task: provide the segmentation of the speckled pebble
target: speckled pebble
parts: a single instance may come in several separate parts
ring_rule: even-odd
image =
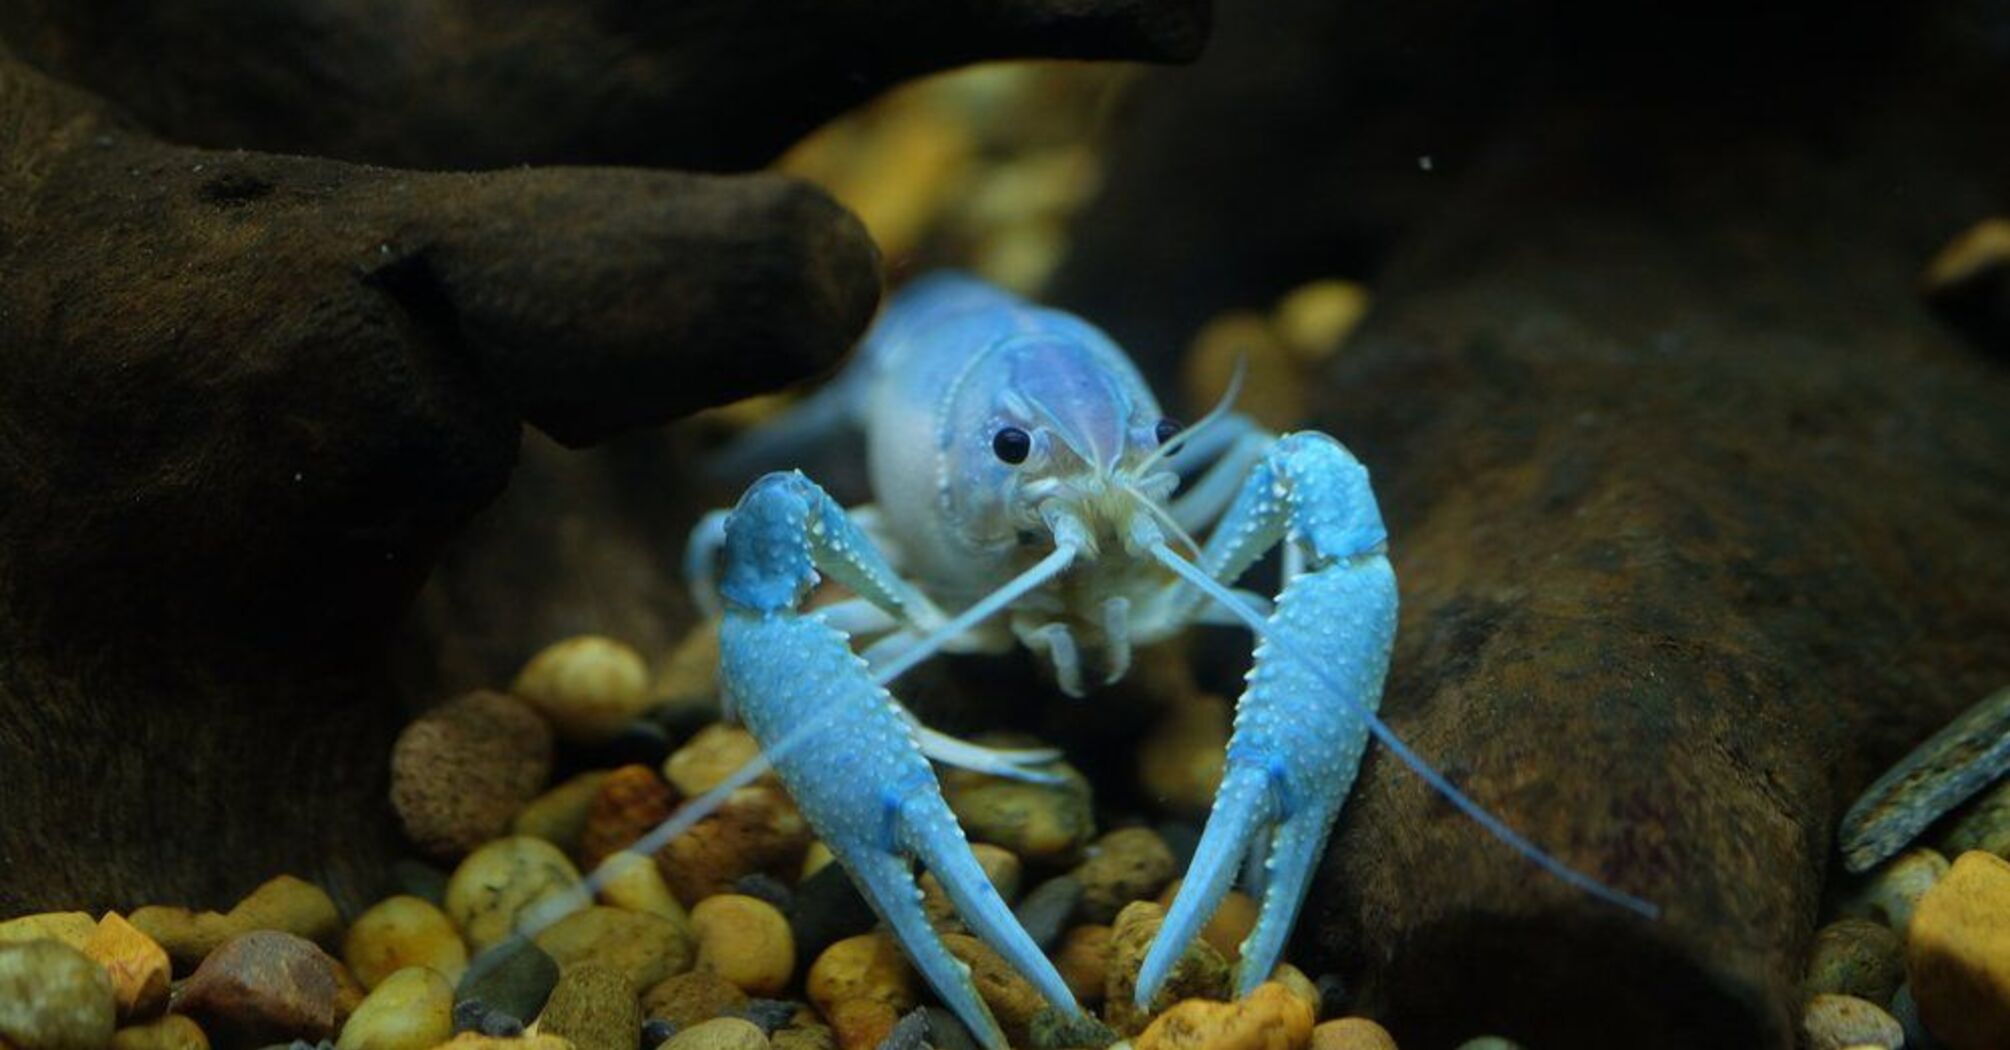
[[[426,966],[452,982],[458,981],[467,968],[467,952],[460,935],[445,912],[419,897],[401,895],[384,899],[358,916],[343,938],[342,957],[354,976],[369,990],[393,973],[412,966]]]
[[[1904,977],[1903,944],[1887,925],[1869,919],[1843,919],[1822,928],[1816,935],[1803,988],[1804,997],[1825,994],[1851,995],[1876,1003],[1889,1002]]]
[[[691,926],[697,942],[696,968],[716,972],[754,997],[779,995],[789,983],[795,969],[795,949],[789,923],[782,913],[766,901],[738,894],[722,894],[702,900],[691,912]]]
[[[208,1039],[196,1022],[181,1014],[170,1014],[149,1022],[120,1029],[112,1036],[111,1050],[209,1050]]]
[[[1310,1007],[1275,982],[1266,982],[1245,998],[1227,1003],[1196,999],[1183,1000],[1152,1021],[1134,1041],[1135,1050],[1295,1050],[1309,1044],[1314,1019]]]
[[[1108,1046],[1117,1039],[1117,1033],[1094,1017],[1084,1014],[1070,1014],[1049,1003],[1035,1013],[1028,1025],[1027,1044],[1034,1050],[1070,1050],[1074,1048],[1099,1048]]]
[[[828,1017],[839,1002],[866,1000],[887,1004],[897,1014],[913,1008],[917,1000],[917,976],[893,939],[883,932],[846,938],[830,946],[812,964],[806,980],[806,994]]]
[[[407,838],[425,854],[443,862],[456,860],[486,841],[506,833],[516,812],[544,787],[552,763],[552,735],[548,724],[530,705],[512,696],[490,691],[476,691],[442,704],[407,725],[398,737],[391,756],[390,799]]]
[[[558,963],[530,941],[513,941],[474,957],[456,988],[456,998],[461,1005],[471,1001],[481,1004],[487,1011],[500,1012],[524,1022],[535,1018],[546,1002],[560,975]]]
[[[748,1001],[746,994],[734,984],[712,972],[692,971],[667,977],[644,992],[641,999],[641,1007],[647,1017],[664,1019],[683,1028],[717,1017],[728,1016]]]
[[[1035,943],[1044,950],[1051,950],[1072,921],[1083,895],[1083,888],[1079,880],[1070,875],[1063,875],[1043,882],[1028,893],[1014,909],[1015,916]]]
[[[1152,898],[1170,881],[1175,872],[1172,852],[1154,830],[1140,827],[1119,829],[1102,836],[1089,850],[1087,857],[1074,873],[1084,888],[1078,914],[1089,923],[1109,923],[1129,901]]]
[[[1139,969],[1164,920],[1164,910],[1155,903],[1140,900],[1127,906],[1117,917],[1112,929],[1110,962],[1105,986],[1104,1019],[1121,1034],[1132,1035],[1142,1031],[1149,1017],[1133,1003]],[[1173,967],[1164,987],[1153,1001],[1151,1013],[1155,1014],[1184,999],[1227,999],[1230,986],[1230,968],[1224,957],[1202,939],[1196,939]]]
[[[661,916],[596,905],[574,912],[538,933],[533,940],[559,964],[562,973],[578,966],[589,965],[615,973],[627,982],[631,999],[670,975],[689,970],[694,956],[690,927]]]
[[[970,839],[999,845],[1029,863],[1065,863],[1075,860],[1094,835],[1091,794],[1087,780],[1066,762],[1057,762],[1036,768],[1061,775],[1061,783],[1041,784],[992,776],[961,769],[948,769],[941,779],[945,797]],[[980,736],[975,742],[1004,747],[1039,746],[1019,739]]]
[[[731,793],[718,810],[658,850],[656,857],[675,896],[688,906],[716,894],[729,892],[735,881],[749,873],[764,872],[780,878],[798,870],[812,836],[804,817],[779,789],[757,784]]]
[[[626,849],[667,820],[676,807],[677,795],[648,765],[632,764],[612,770],[601,781],[589,809],[586,824],[580,836],[577,854],[584,866],[591,870],[609,857]]]
[[[362,999],[363,989],[338,961],[304,938],[277,931],[257,930],[237,936],[218,947],[177,991],[174,1009],[195,1019],[219,1048],[256,1047],[292,1039],[323,1040],[333,1038]]]
[[[589,744],[609,740],[654,706],[647,664],[633,648],[612,639],[591,635],[572,638],[554,644],[536,654],[519,673],[510,691],[537,708],[564,739]]]
[[[595,799],[608,773],[604,770],[593,770],[577,774],[534,798],[517,812],[511,822],[511,834],[541,838],[554,844],[569,855],[577,852]]]
[[[101,967],[77,949],[55,940],[46,939],[0,944],[0,1037],[22,1050],[96,1050],[111,1040],[116,1024],[116,1003],[112,982]]]
[[[563,1037],[580,1050],[635,1050],[642,1017],[629,979],[618,971],[582,962],[564,970],[537,1022],[537,1031]]]
[[[1378,1023],[1370,1019],[1358,1017],[1348,1017],[1316,1024],[1311,1033],[1311,1050],[1399,1050],[1397,1043],[1391,1034]]]
[[[1898,1021],[1876,1004],[1852,996],[1823,994],[1811,997],[1803,1008],[1801,1023],[1807,1050],[1839,1050],[1867,1046],[1895,1050],[1904,1043],[1902,1028]]]
[[[453,1037],[453,986],[441,974],[422,966],[412,966],[383,977],[342,1026],[336,1050],[429,1050]]]
[[[983,941],[966,934],[947,934],[942,937],[948,950],[969,968],[971,980],[979,995],[1009,1039],[1016,1045],[1026,1043],[1031,1020],[1046,1005],[1046,1001],[1032,984]]]
[[[770,1044],[767,1035],[758,1027],[747,1021],[735,1018],[715,1018],[682,1030],[665,1044],[663,1050],[768,1050]]]
[[[503,941],[527,918],[569,913],[587,905],[579,873],[570,860],[548,841],[525,836],[516,836],[492,841],[470,854],[456,869],[448,884],[445,910],[476,953]]]

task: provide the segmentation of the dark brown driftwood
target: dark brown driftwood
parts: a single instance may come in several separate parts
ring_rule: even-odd
[[[1291,282],[1375,262],[1375,314],[1327,373],[1315,422],[1352,444],[1376,474],[1406,606],[1385,708],[1398,730],[1487,806],[1575,865],[1664,906],[1661,922],[1641,922],[1537,873],[1380,752],[1370,759],[1309,907],[1304,958],[1347,973],[1362,1007],[1385,1018],[1406,1046],[1445,1047],[1487,1031],[1543,1047],[1793,1045],[1800,971],[1842,808],[1886,763],[2010,675],[2010,372],[1938,322],[1917,292],[1919,271],[1945,239],[2009,202],[2010,83],[1971,22],[1824,4],[1618,27],[1586,9],[1459,32],[1412,5],[1365,4],[1350,18],[1274,7],[1224,14],[1215,66],[1142,97],[1103,210],[1091,220],[1064,294],[1134,346],[1163,346],[1185,312],[1264,304]],[[1349,67],[1378,28],[1409,49]],[[1182,294],[1139,298],[1160,277]]]

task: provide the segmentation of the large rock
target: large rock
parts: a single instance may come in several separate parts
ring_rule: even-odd
[[[1179,346],[1181,317],[1262,301],[1327,269],[1378,266],[1374,312],[1321,378],[1311,422],[1349,443],[1374,472],[1405,604],[1384,710],[1400,733],[1487,807],[1572,865],[1662,906],[1662,918],[1645,922],[1542,875],[1443,802],[1379,748],[1372,750],[1307,907],[1306,963],[1350,974],[1365,1008],[1413,1046],[1449,1046],[1476,1031],[1503,1030],[1540,1047],[1604,1046],[1620,1030],[1637,1046],[1789,1046],[1800,979],[1840,808],[1885,765],[2010,674],[2010,565],[1998,553],[2010,526],[2010,375],[1939,324],[1916,294],[1917,273],[1941,242],[2000,205],[2010,87],[1954,25],[1922,27],[1919,12],[1804,4],[1781,20],[1672,13],[1648,28],[1574,8],[1552,19],[1506,10],[1459,25],[1462,6],[1285,4],[1243,8],[1221,26],[1222,65],[1203,68],[1201,83],[1147,90],[1061,295],[1134,347]],[[1889,78],[1868,80],[1843,55],[1873,56]],[[1212,88],[1222,92],[1199,110],[1174,105]]]

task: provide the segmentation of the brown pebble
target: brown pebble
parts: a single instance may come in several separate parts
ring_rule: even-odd
[[[779,789],[757,785],[733,791],[718,810],[658,850],[655,857],[673,894],[688,907],[708,897],[731,891],[738,879],[758,871],[782,880],[797,874],[812,834],[802,815]]]
[[[643,993],[641,1005],[645,1017],[663,1019],[684,1028],[723,1015],[747,1003],[748,997],[739,987],[715,973],[695,970],[665,978]]]
[[[1380,1024],[1370,1019],[1358,1017],[1349,1017],[1317,1024],[1312,1030],[1310,1044],[1312,1050],[1400,1050],[1392,1035]]]
[[[806,995],[828,1016],[836,1003],[858,1000],[870,1000],[886,1004],[898,1014],[912,1009],[917,1003],[916,974],[890,935],[876,932],[843,939],[832,944],[814,961],[806,980]]]
[[[764,900],[737,894],[720,894],[701,901],[689,914],[697,943],[696,969],[715,971],[751,996],[768,999],[777,996],[787,987],[795,968],[795,949],[791,926],[779,910]]]
[[[677,795],[648,765],[634,764],[613,770],[601,781],[579,840],[578,856],[583,867],[590,870],[598,866],[609,856],[625,849],[669,818],[676,805]]]
[[[579,1050],[635,1050],[642,1016],[628,977],[615,970],[583,962],[564,970],[537,1020],[537,1031],[566,1038]]]
[[[120,1020],[125,1021],[149,1018],[160,1014],[167,1006],[171,971],[169,956],[160,945],[116,913],[106,913],[82,948],[84,953],[104,967],[112,982]]]
[[[1058,970],[1070,989],[1084,1006],[1093,1006],[1103,1002],[1111,952],[1111,926],[1090,924],[1072,928],[1065,934],[1054,960]]]
[[[1267,981],[1246,998],[1226,1003],[1196,999],[1182,1001],[1152,1021],[1134,1041],[1135,1050],[1295,1050],[1309,1044],[1314,1020],[1312,1010],[1283,986]]]
[[[302,1039],[312,1042],[333,1038],[363,997],[363,991],[337,960],[306,939],[278,931],[256,930],[233,937],[210,954],[178,991],[174,1009],[195,1019],[214,1044],[224,1050],[237,1050]]]
[[[840,1050],[877,1050],[891,1033],[901,1013],[886,1002],[873,999],[850,999],[835,1003],[824,1009]]]
[[[1088,856],[1074,873],[1084,888],[1078,911],[1082,918],[1094,923],[1108,923],[1130,901],[1150,898],[1164,887],[1174,875],[1176,865],[1171,850],[1157,833],[1149,828],[1135,827],[1116,830],[1105,835],[1090,848]]]
[[[950,934],[943,937],[944,944],[953,955],[969,967],[971,979],[980,996],[1012,1043],[1018,1045],[1026,1043],[1030,1022],[1047,1004],[1036,988],[996,952],[977,938],[964,934]]]
[[[404,727],[392,751],[390,800],[408,839],[430,858],[453,862],[483,843],[506,833],[516,813],[543,788],[552,766],[552,735],[549,725],[530,705],[514,697],[493,691],[476,691],[441,705]]]
[[[1973,851],[1959,856],[1946,876],[1924,895],[1913,915],[1906,946],[1906,966],[1911,989],[1924,1025],[1954,1050],[1980,1050],[2010,1046],[2010,862],[1988,853]]]
[[[661,916],[596,905],[572,913],[536,934],[533,941],[565,971],[585,965],[616,974],[626,981],[631,999],[671,975],[689,970],[693,957],[693,940],[689,926]]]

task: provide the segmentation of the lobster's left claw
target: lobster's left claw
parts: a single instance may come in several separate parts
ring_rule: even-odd
[[[1241,947],[1236,993],[1246,995],[1270,976],[1285,946],[1334,820],[1353,782],[1370,733],[1368,719],[1379,703],[1396,627],[1397,595],[1394,573],[1383,551],[1381,522],[1362,467],[1332,439],[1309,433],[1280,438],[1250,477],[1204,554],[1215,579],[1230,579],[1288,532],[1310,550],[1310,570],[1288,581],[1266,621],[1229,745],[1222,785],[1185,880],[1140,970],[1135,992],[1139,1006],[1147,1006],[1246,865],[1260,899],[1259,919]]]

